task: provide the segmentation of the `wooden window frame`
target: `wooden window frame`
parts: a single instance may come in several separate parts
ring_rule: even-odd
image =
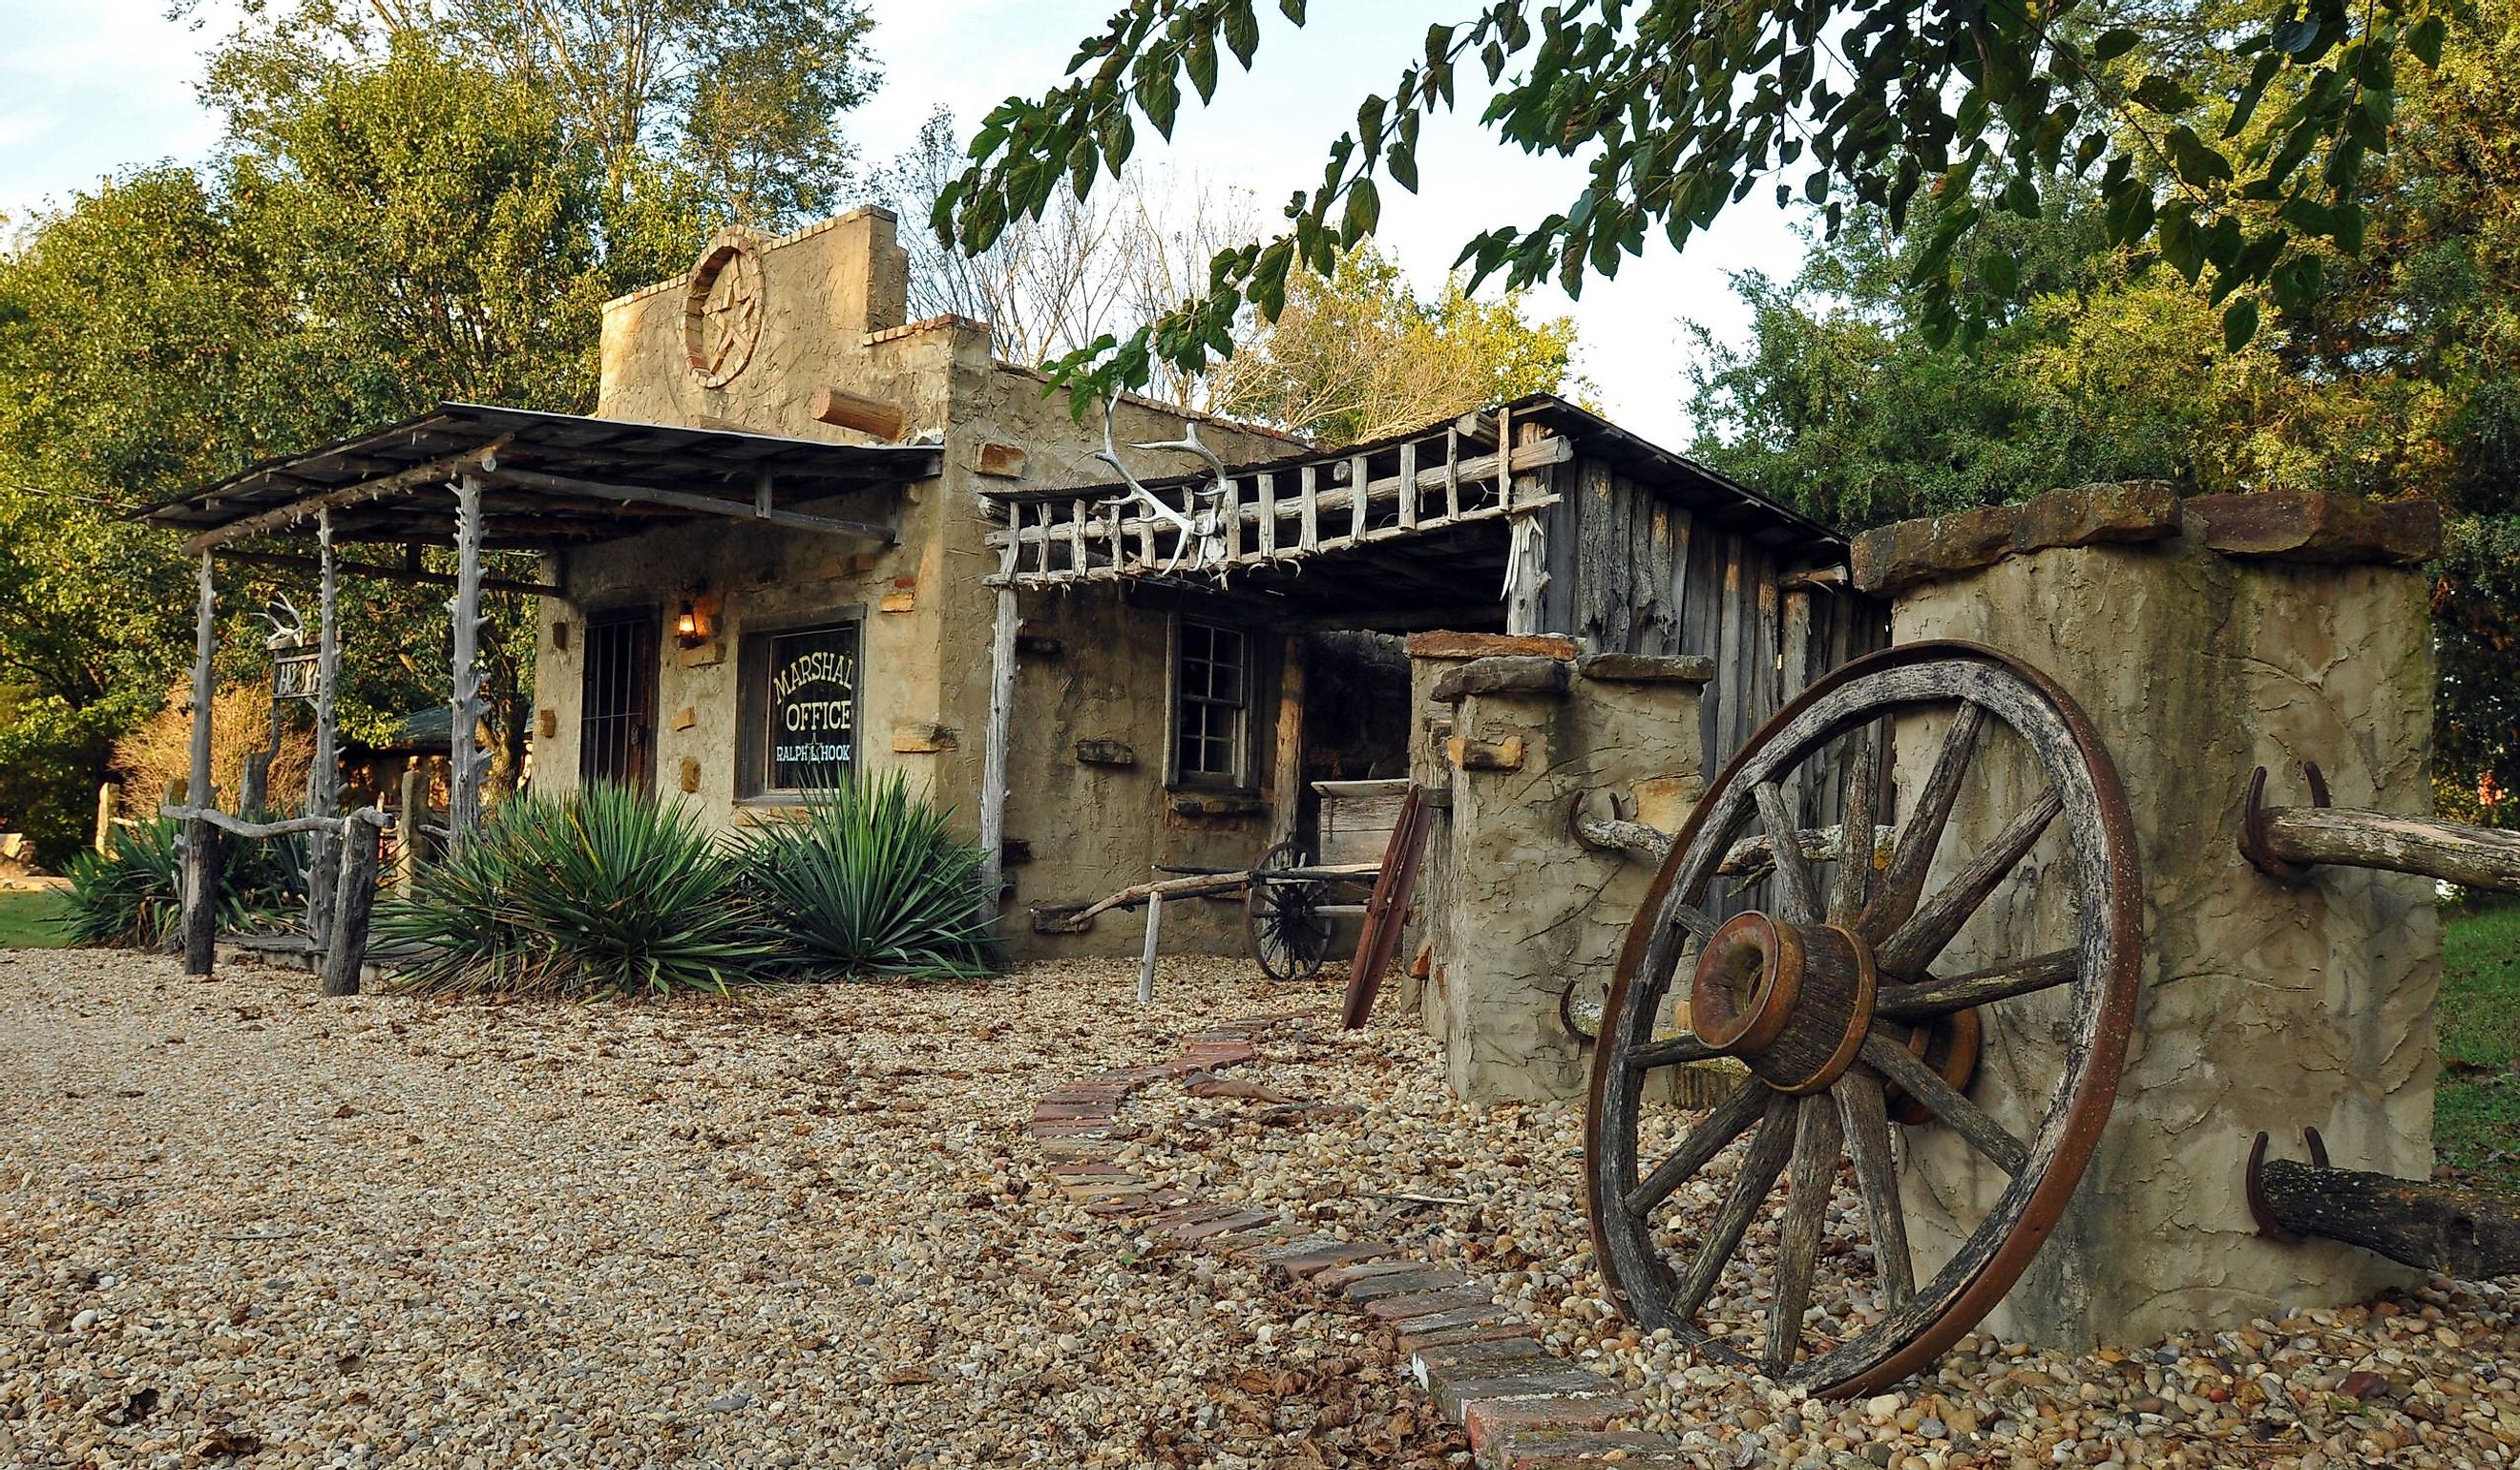
[[[737,631],[735,806],[742,808],[798,808],[804,804],[802,790],[769,787],[769,735],[766,700],[770,646],[780,636],[850,624],[856,630],[858,668],[858,707],[855,715],[853,775],[863,777],[868,771],[866,697],[868,605],[861,602],[761,618],[745,618]]]
[[[1259,701],[1258,637],[1250,626],[1226,620],[1175,612],[1169,620],[1166,658],[1165,781],[1169,788],[1256,795],[1258,774],[1255,746],[1256,712]],[[1222,705],[1227,702],[1206,696],[1186,696],[1182,678],[1186,651],[1184,629],[1191,626],[1233,635],[1240,644],[1239,673],[1241,689],[1234,735],[1236,768],[1229,774],[1186,771],[1181,757],[1186,700],[1194,697],[1202,704]]]

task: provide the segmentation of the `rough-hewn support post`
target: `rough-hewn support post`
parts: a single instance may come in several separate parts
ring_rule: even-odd
[[[314,710],[314,746],[303,812],[308,817],[332,816],[338,796],[338,737],[336,704],[339,651],[338,613],[338,582],[331,510],[327,508],[317,512],[317,535],[319,550],[319,604],[318,656]],[[327,946],[333,930],[334,878],[339,855],[331,831],[320,828],[308,834],[306,876],[308,933],[319,953]]]
[[[99,784],[93,848],[101,855],[110,851],[114,809],[118,788],[114,782],[108,781]]]
[[[458,588],[452,606],[453,633],[450,753],[451,764],[447,841],[450,853],[461,849],[479,820],[482,766],[477,735],[480,718],[478,652],[482,530],[479,480],[468,473],[456,482],[457,515]]]
[[[357,995],[369,937],[369,924],[378,884],[380,828],[354,817],[343,821],[340,826],[340,858],[335,892],[331,896],[330,943],[323,952],[322,993],[327,996]]]
[[[212,556],[205,550],[199,557],[196,658],[193,671],[193,712],[187,804],[201,809],[212,802],[211,762],[212,708],[214,696],[212,661],[216,648],[216,594]],[[214,966],[219,871],[219,843],[208,822],[196,818],[185,823],[183,933],[187,974],[209,975]]]
[[[979,840],[982,851],[981,887],[982,906],[988,914],[995,917],[1002,902],[1008,782],[1009,746],[1016,667],[1016,638],[1019,622],[1016,595],[1012,587],[1000,587],[996,593],[996,608],[990,658],[990,698],[984,738],[979,812]]]
[[[1281,670],[1279,705],[1275,725],[1275,746],[1271,776],[1271,843],[1291,840],[1296,834],[1303,791],[1303,720],[1306,679],[1306,642],[1302,634],[1288,634],[1283,640]]]

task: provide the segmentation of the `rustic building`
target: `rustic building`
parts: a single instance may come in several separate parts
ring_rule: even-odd
[[[325,562],[336,545],[438,541],[541,554],[532,771],[543,790],[599,778],[680,793],[726,825],[777,819],[807,785],[840,774],[907,770],[999,854],[1012,913],[1096,898],[1169,869],[1246,868],[1274,841],[1318,836],[1317,780],[1406,776],[1423,724],[1399,634],[1567,635],[1592,652],[1712,655],[1695,719],[1700,763],[1733,744],[1803,679],[1882,639],[1881,606],[1844,586],[1846,547],[1817,525],[1552,396],[1325,455],[1287,436],[1131,399],[1081,417],[1034,372],[994,360],[986,327],[958,317],[905,323],[906,262],[890,214],[870,208],[776,241],[728,231],[690,272],[606,306],[598,413],[589,418],[456,405],[259,467],[153,512],[200,554]],[[1238,949],[1239,904],[1182,904],[1167,923],[1167,948]],[[1010,922],[1018,951],[1111,951],[1134,946],[1134,932]],[[384,555],[334,563],[341,575],[425,575]],[[456,751],[451,804],[464,821],[472,762]],[[315,555],[269,547],[313,530]]]

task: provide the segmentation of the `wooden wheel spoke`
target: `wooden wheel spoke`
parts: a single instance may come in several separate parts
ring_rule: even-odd
[[[1982,851],[1978,852],[1955,878],[1915,908],[1913,913],[1877,947],[1876,963],[1882,970],[1895,975],[1918,974],[1934,959],[2034,846],[2062,810],[2061,797],[2051,786],[2033,804],[2016,815]]]
[[[1879,796],[1883,734],[1868,728],[1857,733],[1853,760],[1846,785],[1840,827],[1839,858],[1828,909],[1829,922],[1851,927],[1861,913],[1872,889],[1875,824],[1881,807]]]
[[[1943,1078],[1897,1044],[1874,1032],[1862,1043],[1861,1059],[1893,1082],[2009,1175],[2018,1175],[2029,1163],[2029,1149],[1981,1109],[1953,1089]]]
[[[1759,1119],[1766,1110],[1768,1089],[1756,1079],[1749,1079],[1707,1115],[1675,1151],[1622,1197],[1621,1206],[1630,1216],[1641,1218],[1650,1213]]]
[[[1668,905],[1665,917],[1668,923],[1682,929],[1694,940],[1701,943],[1713,935],[1718,926],[1717,922],[1702,911],[1688,904],[1675,901]]]
[[[1709,1061],[1721,1053],[1694,1036],[1681,1036],[1657,1041],[1635,1047],[1627,1053],[1627,1064],[1634,1070],[1642,1071],[1668,1066]]]
[[[1796,1132],[1795,1115],[1798,1099],[1779,1093],[1769,1096],[1767,1109],[1732,1189],[1686,1274],[1681,1277],[1673,1289],[1673,1315],[1687,1321],[1702,1307],[1790,1156]]]
[[[1914,1296],[1913,1271],[1895,1172],[1881,1077],[1859,1066],[1846,1073],[1831,1087],[1875,1255],[1877,1278],[1892,1310],[1905,1305]]]
[[[1760,782],[1754,789],[1755,802],[1770,838],[1770,848],[1780,887],[1780,915],[1793,922],[1809,922],[1821,917],[1822,908],[1818,884],[1800,841],[1800,826],[1789,812],[1785,796],[1778,782]]]
[[[1914,909],[1966,771],[1973,757],[1988,715],[1983,707],[1973,702],[1962,702],[1943,741],[1932,770],[1908,820],[1899,833],[1888,869],[1882,874],[1862,920],[1867,934],[1879,934],[1900,926]]]
[[[2017,961],[1948,978],[1933,977],[1908,984],[1881,983],[1877,992],[1875,1013],[1877,1017],[1904,1022],[1915,1022],[2072,982],[2080,972],[2079,954],[2066,948]]]
[[[1776,1376],[1790,1369],[1800,1344],[1802,1315],[1809,1303],[1814,1270],[1824,1224],[1825,1209],[1836,1172],[1840,1131],[1836,1104],[1824,1094],[1800,1098],[1788,1185],[1788,1203],[1779,1240],[1778,1275],[1769,1316],[1765,1369]]]

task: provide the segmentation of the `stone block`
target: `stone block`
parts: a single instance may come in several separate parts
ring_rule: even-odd
[[[1438,703],[1456,704],[1473,695],[1561,698],[1570,687],[1570,661],[1543,656],[1514,655],[1485,657],[1464,661],[1436,678],[1429,696]]]
[[[915,722],[895,727],[891,738],[891,750],[900,753],[941,753],[957,749],[957,733],[950,727],[932,722]]]
[[[1608,1429],[1615,1421],[1642,1413],[1642,1404],[1626,1395],[1605,1393],[1598,1396],[1565,1395],[1535,1399],[1505,1398],[1473,1401],[1462,1405],[1461,1421],[1471,1443],[1475,1463],[1483,1470],[1505,1470],[1507,1451],[1516,1431],[1551,1429],[1577,1431]]]
[[[1506,772],[1519,770],[1525,761],[1525,740],[1518,735],[1494,741],[1473,739],[1465,735],[1454,735],[1446,742],[1447,757],[1453,766],[1463,771]]]
[[[1244,818],[1260,815],[1266,811],[1266,804],[1259,797],[1245,794],[1224,794],[1204,795],[1184,793],[1175,795],[1169,803],[1169,808],[1175,815],[1191,818]]]
[[[2441,508],[2433,501],[2380,502],[2310,492],[2268,492],[2255,494],[2203,496],[2185,501],[2185,511],[2203,524],[2202,539],[2207,547],[2228,556],[2319,563],[2413,564],[2430,558],[2441,548]]]
[[[974,472],[984,476],[1020,479],[1025,474],[1027,458],[1026,452],[1021,446],[994,441],[981,441],[974,449],[971,467]]]
[[[1428,1266],[1422,1263],[1410,1263],[1409,1268],[1389,1273],[1342,1283],[1341,1292],[1349,1301],[1361,1304],[1395,1297],[1416,1296],[1465,1289],[1475,1284],[1470,1276],[1452,1269]]]
[[[1126,742],[1111,739],[1089,738],[1076,740],[1074,747],[1075,759],[1082,764],[1109,767],[1131,767],[1136,763],[1134,748]]]
[[[1412,658],[1462,660],[1500,656],[1536,656],[1571,661],[1580,651],[1574,639],[1560,635],[1507,635],[1443,631],[1429,631],[1407,635],[1405,649]]]
[[[1622,683],[1676,683],[1704,684],[1714,679],[1714,659],[1705,655],[1675,655],[1665,656],[1623,653],[1585,654],[1576,660],[1577,673],[1585,679]]]
[[[2019,509],[2010,505],[1979,508],[1942,516],[1899,522],[1863,533],[1854,543],[1851,565],[1857,589],[1877,595],[1890,595],[1910,587],[1989,566],[2008,554]]]
[[[1469,1369],[1475,1376],[1463,1378],[1439,1377],[1429,1386],[1439,1408],[1450,1417],[1461,1418],[1468,1404],[1479,1402],[1547,1399],[1606,1393],[1614,1388],[1605,1379],[1572,1363],[1545,1356],[1537,1362],[1488,1365],[1487,1370]]]
[[[2161,540],[2178,535],[2180,524],[2179,496],[2168,481],[2131,481],[2093,484],[2045,493],[2020,506],[2010,538],[2012,550],[2023,553],[2045,549]]]
[[[680,790],[688,794],[695,794],[699,790],[701,775],[699,762],[696,757],[685,756],[680,761],[678,785]]]

